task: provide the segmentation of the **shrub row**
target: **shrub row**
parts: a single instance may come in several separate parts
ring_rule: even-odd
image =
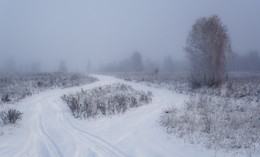
[[[123,113],[130,108],[138,107],[142,105],[147,104],[152,101],[152,93],[150,92],[139,91],[135,90],[130,86],[119,83],[98,87],[90,90],[82,90],[74,94],[68,95],[64,95],[62,98],[68,105],[74,117],[79,118],[77,117],[82,117],[86,118],[107,115],[111,115],[119,113]]]

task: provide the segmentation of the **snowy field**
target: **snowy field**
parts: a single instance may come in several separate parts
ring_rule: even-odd
[[[60,88],[64,88],[76,86],[93,82],[95,79],[86,76],[81,74],[75,73],[66,73],[68,74],[62,73],[57,72],[55,73],[31,73],[25,74],[27,73],[15,74],[6,74],[0,73],[0,104],[10,103],[14,103],[26,97],[49,89]]]
[[[0,138],[0,156],[7,157],[62,157],[83,156],[91,157],[104,156],[111,157],[115,156],[140,157],[144,156],[151,157],[217,157],[250,156],[257,157],[260,153],[259,149],[254,150],[252,153],[244,152],[237,154],[209,149],[202,144],[191,144],[190,142],[166,133],[165,129],[159,123],[161,117],[165,110],[172,107],[181,108],[190,97],[186,92],[181,93],[163,88],[150,87],[145,84],[127,81],[110,76],[96,75],[92,75],[98,78],[99,81],[89,84],[81,86],[62,89],[54,89],[42,92],[23,99],[17,103],[16,108],[23,113],[23,119],[13,127],[6,126]],[[153,96],[152,100],[149,104],[130,109],[126,112],[116,115],[110,115],[102,117],[84,119],[74,118],[69,108],[61,98],[65,94],[74,94],[80,91],[93,89],[102,86],[114,84],[115,83],[123,83],[130,86],[136,90],[141,90],[145,92],[151,91]]]
[[[152,73],[134,72],[136,73],[114,73],[110,74],[110,75],[132,82],[140,83],[151,87],[167,89],[174,92],[182,93],[190,95],[195,94],[199,94],[213,96],[220,96],[225,98],[240,99],[251,102],[252,101],[260,102],[260,72],[230,72],[226,82],[219,88],[213,88],[203,87],[194,89],[190,86],[189,82],[189,74],[186,72],[179,72],[171,73],[163,72],[156,75]]]

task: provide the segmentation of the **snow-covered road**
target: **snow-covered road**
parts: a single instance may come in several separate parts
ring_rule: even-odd
[[[182,105],[187,97],[182,95],[165,90],[152,88],[142,85],[121,80],[107,76],[95,75],[100,81],[80,87],[76,87],[65,89],[52,90],[35,95],[19,102],[18,109],[23,112],[23,119],[19,123],[13,134],[0,136],[0,157],[88,157],[105,156],[110,157],[123,156],[136,157],[140,156],[155,157],[167,156],[186,157],[197,156],[201,157],[206,156],[223,156],[223,153],[218,153],[204,149],[200,146],[196,147],[193,145],[186,144],[181,140],[168,135],[164,133],[163,129],[159,126],[158,122],[160,115],[164,109],[172,105]],[[152,91],[154,96],[151,104],[138,108],[132,109],[124,114],[107,117],[103,117],[98,119],[82,120],[73,118],[67,106],[60,98],[63,94],[72,93],[81,89],[88,89],[103,85],[110,84],[116,82],[123,82],[131,85],[136,89],[148,90]]]

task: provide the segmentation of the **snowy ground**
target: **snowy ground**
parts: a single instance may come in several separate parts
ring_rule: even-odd
[[[192,145],[182,140],[166,134],[161,126],[159,126],[158,120],[164,109],[172,105],[181,106],[187,98],[187,96],[168,91],[168,90],[152,88],[147,86],[125,81],[107,76],[95,75],[100,81],[80,87],[76,87],[65,89],[58,89],[45,92],[26,98],[19,102],[18,109],[24,113],[22,121],[19,121],[17,126],[12,130],[13,134],[8,134],[0,135],[0,156],[7,157],[41,157],[78,157],[82,156],[87,157],[106,156],[111,157],[118,156],[139,157],[137,156],[160,157],[214,157],[245,156],[248,154],[231,154],[209,150],[200,145]],[[72,116],[68,107],[61,99],[61,95],[75,92],[81,89],[90,89],[102,85],[112,84],[110,83],[123,82],[132,86],[136,89],[141,89],[145,91],[151,90],[154,96],[152,103],[141,107],[132,109],[123,114],[96,119],[82,120],[76,119]],[[257,153],[251,155],[257,157]]]

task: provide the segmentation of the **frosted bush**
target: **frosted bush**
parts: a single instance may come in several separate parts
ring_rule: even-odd
[[[21,119],[22,118],[22,114],[24,114],[19,111],[15,109],[10,109],[6,111],[1,111],[0,113],[0,117],[3,123],[6,124],[12,123],[16,123],[16,121]]]
[[[111,115],[119,113],[124,113],[130,108],[138,107],[148,103],[152,101],[152,93],[150,92],[139,91],[134,89],[130,86],[119,83],[98,87],[90,90],[82,90],[74,94],[65,95],[61,98],[66,102],[70,109],[74,117],[79,118],[77,117],[82,117],[87,118],[107,115]]]
[[[204,96],[200,96],[198,97],[193,97],[180,109],[172,108],[165,111],[161,117],[160,124],[165,127],[168,133],[174,134],[178,137],[190,140],[192,142],[197,142],[206,144],[210,148],[216,149],[233,150],[237,151],[247,149],[253,149],[260,144],[260,103],[246,103],[243,101],[233,101],[228,99]]]

